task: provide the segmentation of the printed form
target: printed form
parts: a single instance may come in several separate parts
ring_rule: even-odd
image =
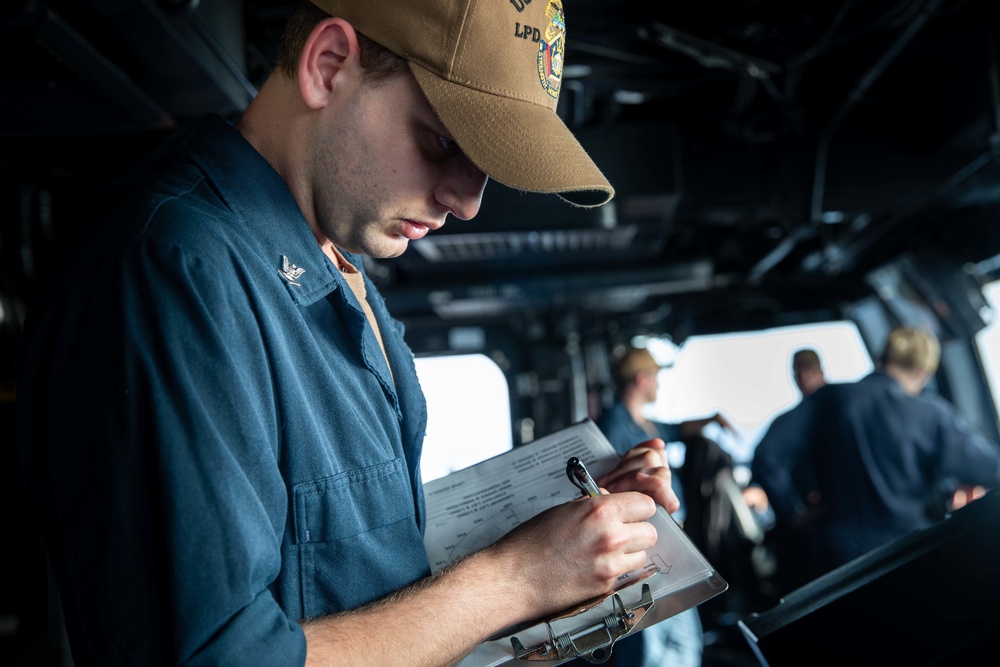
[[[491,544],[523,522],[556,505],[581,497],[581,492],[566,476],[567,459],[574,456],[582,460],[595,479],[614,468],[620,457],[592,420],[586,420],[543,438],[424,484],[427,518],[425,545],[433,572]],[[639,602],[641,594],[640,582],[649,583],[656,613],[648,613],[642,628],[671,616],[726,590],[727,585],[670,516],[661,506],[650,520],[660,536],[644,567],[622,576],[616,588],[627,605]],[[590,607],[584,606],[557,621],[543,622],[504,635],[516,634],[522,643],[546,641],[557,624],[581,624],[607,614],[612,602]],[[508,635],[484,643],[459,664],[465,666],[500,665],[515,658]]]

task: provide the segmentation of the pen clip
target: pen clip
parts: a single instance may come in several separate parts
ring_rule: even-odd
[[[569,479],[576,487],[580,489],[583,495],[589,497],[595,497],[601,495],[601,491],[581,460],[577,457],[571,457],[567,462],[566,474]]]

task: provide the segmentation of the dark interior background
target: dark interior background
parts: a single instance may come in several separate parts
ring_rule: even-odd
[[[782,0],[753,0],[689,3],[569,0],[565,80],[559,110],[619,190],[614,202],[598,209],[575,209],[554,198],[518,193],[490,183],[481,216],[470,222],[454,221],[397,260],[373,263],[380,284],[401,318],[419,323],[493,316],[547,322],[570,310],[587,310],[587,318],[628,328],[652,324],[682,340],[688,333],[748,329],[831,307],[863,286],[866,272],[900,250],[940,253],[974,264],[997,253],[1000,242],[994,223],[1000,191],[997,181],[997,21],[988,2],[972,0],[917,0],[799,3]],[[3,254],[4,335],[11,336],[24,303],[53,255],[86,226],[88,210],[171,151],[205,112],[236,117],[267,75],[290,2],[271,0],[54,0],[4,3],[2,50],[8,66],[0,76],[0,196],[4,205]]]
[[[515,443],[549,432],[600,408],[608,396],[606,348],[639,333],[667,334],[679,343],[690,336],[842,318],[885,286],[885,269],[903,271],[919,300],[949,323],[946,336],[965,340],[983,324],[979,286],[1000,275],[1000,165],[1000,74],[995,4],[989,0],[884,0],[824,2],[733,0],[694,3],[567,0],[568,38],[560,112],[619,191],[615,201],[598,209],[576,209],[554,198],[517,192],[491,182],[480,217],[452,222],[396,259],[366,262],[394,314],[406,323],[411,347],[422,356],[475,349],[489,354],[510,377]],[[235,119],[267,76],[291,2],[276,0],[13,0],[0,13],[0,240],[0,402],[4,448],[4,511],[23,567],[6,571],[0,610],[0,646],[45,650],[52,594],[44,592],[44,566],[13,476],[11,427],[16,348],[25,310],[53,264],[90,225],[96,213],[181,145],[205,112]],[[27,581],[29,591],[5,599]],[[586,389],[573,389],[583,373]]]

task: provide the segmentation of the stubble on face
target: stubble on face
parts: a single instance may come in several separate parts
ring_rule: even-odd
[[[348,100],[325,118],[325,122],[315,133],[310,143],[309,166],[312,181],[314,229],[321,246],[326,239],[341,249],[378,258],[396,257],[406,250],[409,241],[393,231],[406,216],[394,202],[403,201],[406,195],[403,174],[407,142],[405,119],[397,106],[412,102],[392,93],[393,89],[399,87],[400,81],[387,80],[376,85],[361,85]]]

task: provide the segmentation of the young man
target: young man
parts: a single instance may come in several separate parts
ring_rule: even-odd
[[[772,581],[776,596],[789,592],[807,582],[816,575],[814,547],[811,529],[820,501],[815,472],[810,462],[801,460],[790,474],[796,490],[794,497],[797,506],[791,508],[783,507],[776,508],[775,524],[768,532],[768,542],[772,545],[777,565]],[[785,429],[795,429],[796,420],[806,409],[802,406],[805,399],[827,384],[820,356],[814,348],[800,348],[793,353],[791,364],[792,378],[803,400],[774,419],[756,447],[751,470],[755,483],[748,488],[762,489],[756,483],[758,479],[769,480],[773,474],[767,467],[774,465],[785,467],[788,463],[783,457],[772,455],[771,450],[783,441]],[[777,500],[780,506],[786,496]]]
[[[778,518],[790,518],[804,503],[792,473],[801,461],[812,465],[821,504],[814,518],[812,533],[818,568],[813,577],[844,564],[892,540],[933,524],[933,489],[945,480],[991,488],[1000,485],[1000,447],[974,432],[950,403],[936,396],[921,394],[938,367],[941,345],[931,332],[915,327],[899,327],[889,334],[882,356],[880,370],[855,383],[827,384],[805,399],[787,426],[775,434],[764,451],[755,452],[753,476],[765,489]]]
[[[662,442],[673,442],[699,435],[707,424],[714,421],[729,429],[729,424],[722,415],[675,424],[654,421],[645,416],[644,408],[657,399],[661,366],[646,348],[628,347],[615,364],[613,373],[616,385],[617,399],[610,409],[599,418],[598,426],[616,449],[622,453],[651,438],[658,438]],[[679,667],[697,667],[701,665],[704,642],[703,629],[698,611],[691,609],[643,631],[639,642],[631,640],[619,649],[620,653],[630,652],[631,663],[638,667],[652,667],[656,665],[669,665]]]
[[[291,19],[280,65],[236,126],[209,117],[185,155],[73,254],[31,316],[21,363],[18,402],[22,473],[59,588],[76,665],[451,664],[497,631],[610,590],[617,576],[640,565],[657,535],[648,522],[655,503],[677,510],[660,442],[633,448],[601,483],[612,493],[554,508],[439,575],[431,578],[421,537],[425,515],[418,464],[427,414],[410,352],[378,293],[360,269],[360,254],[390,258],[453,216],[466,220],[476,214],[487,175],[514,187],[555,193],[581,204],[599,204],[614,192],[555,114],[565,30],[561,2],[411,0],[387,6],[367,0],[316,0],[326,14],[307,5]]]
[[[791,368],[794,381],[801,393],[803,398],[810,395],[827,383],[821,360],[817,351],[811,348],[803,348],[798,350],[793,354]]]
[[[826,378],[818,352],[811,348],[802,348],[793,353],[791,365],[791,372],[794,383],[799,390],[803,401],[827,384]],[[783,465],[781,461],[768,456],[768,451],[776,441],[780,440],[783,429],[794,427],[789,425],[794,424],[798,413],[804,408],[801,400],[796,406],[774,418],[754,452],[759,454],[753,464],[758,473],[768,477],[767,472],[760,469],[766,463],[776,463]],[[815,473],[810,466],[805,466],[793,472],[798,493],[805,504],[796,509],[796,513],[806,513],[809,507],[819,504],[819,493],[816,489]]]
[[[717,414],[711,417],[672,424],[651,420],[645,416],[644,411],[647,405],[656,401],[659,390],[659,373],[662,367],[646,348],[628,347],[615,362],[614,375],[617,396],[613,405],[600,419],[600,428],[621,453],[637,443],[650,438],[659,438],[669,442],[680,441],[685,438],[699,436],[707,425],[714,422],[727,429],[732,427],[723,415]]]

